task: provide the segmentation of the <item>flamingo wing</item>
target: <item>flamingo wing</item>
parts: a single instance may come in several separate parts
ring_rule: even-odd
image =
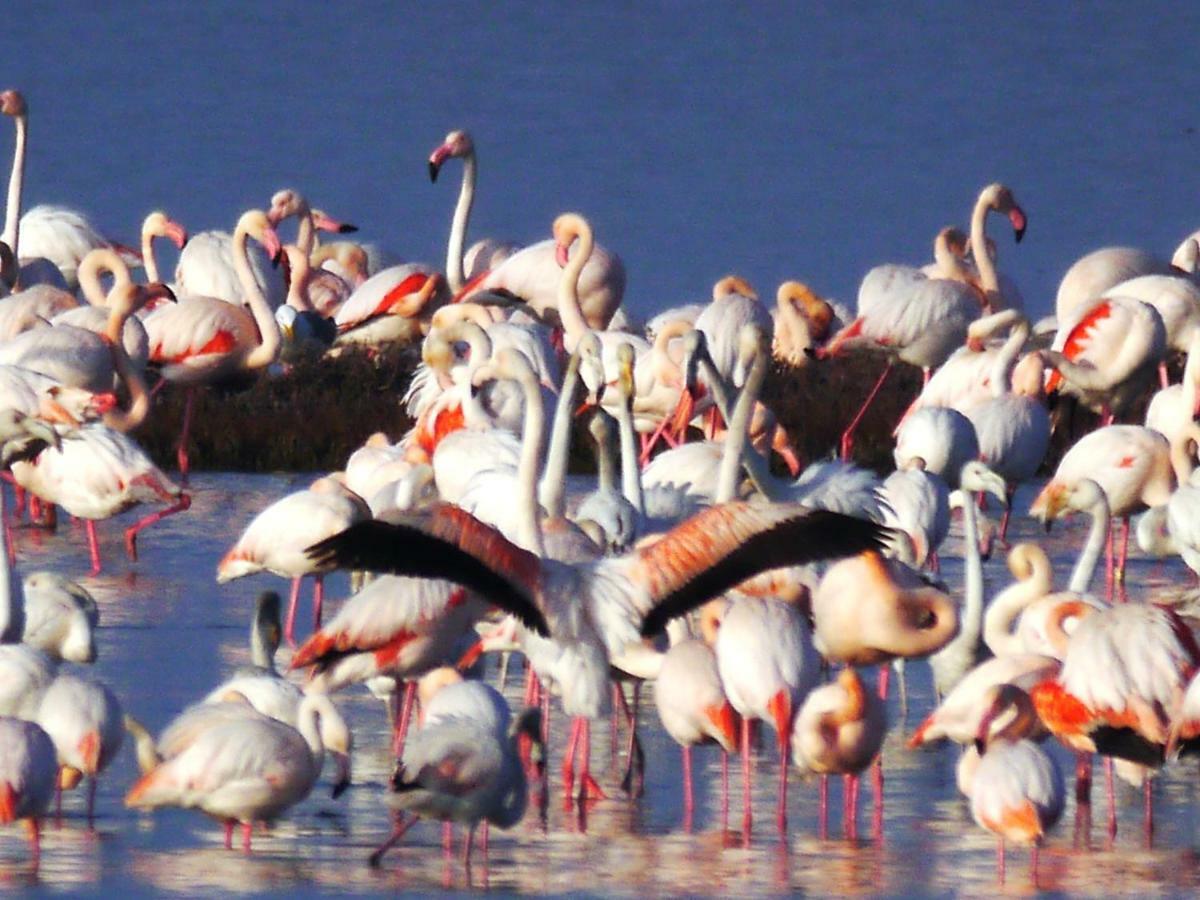
[[[541,579],[540,558],[508,541],[500,532],[457,507],[443,503],[425,514],[390,523],[374,520],[362,522],[307,549],[308,556],[322,565],[450,580],[484,596],[500,608],[517,616],[522,622],[544,636],[549,636],[548,624],[537,602]]]
[[[892,537],[892,530],[873,522],[796,503],[762,506],[745,503],[726,503],[706,509],[670,531],[660,542],[611,562],[629,568],[631,577],[646,588],[638,612],[644,616],[640,631],[645,637],[659,633],[670,619],[683,614],[764,570],[857,554],[870,549],[882,550]]]

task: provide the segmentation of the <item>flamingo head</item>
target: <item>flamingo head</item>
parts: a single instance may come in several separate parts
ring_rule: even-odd
[[[299,214],[302,210],[307,211],[308,205],[304,197],[297,191],[293,189],[282,189],[274,194],[271,199],[270,206],[267,212],[267,218],[272,226],[277,226],[279,222],[290,216]]]
[[[1000,183],[993,183],[985,188],[981,194],[981,198],[989,208],[1007,214],[1014,231],[1015,240],[1019,243],[1022,239],[1027,225],[1027,218],[1023,210],[1016,201],[1010,188]]]
[[[428,160],[429,173],[431,182],[436,182],[441,167],[445,160],[452,157],[464,158],[474,153],[473,141],[466,131],[456,130],[449,133],[441,145],[434,149]]]
[[[336,219],[322,210],[315,209],[311,211],[312,225],[318,229],[331,233],[344,234],[354,233],[359,230],[356,225]]]
[[[243,214],[239,220],[237,231],[247,234],[260,243],[270,259],[273,266],[278,266],[282,255],[282,247],[281,242],[268,214],[260,210],[249,210]]]
[[[0,111],[5,115],[16,117],[22,117],[26,115],[27,111],[27,105],[22,93],[18,90],[11,89],[0,92]]]
[[[565,267],[568,261],[570,248],[576,239],[591,238],[591,229],[587,222],[581,215],[574,213],[564,213],[557,217],[552,227],[552,233],[555,243],[555,254],[557,263],[561,267]]]
[[[152,238],[167,237],[180,249],[184,247],[188,239],[187,231],[182,225],[172,220],[163,211],[152,211],[143,222],[142,230],[143,234]]]
[[[741,276],[731,274],[720,279],[714,285],[712,295],[714,301],[732,295],[738,295],[757,300],[758,295],[754,288]]]

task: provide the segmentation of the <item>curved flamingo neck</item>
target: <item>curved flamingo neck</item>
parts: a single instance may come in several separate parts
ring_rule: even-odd
[[[552,430],[545,468],[541,481],[539,493],[549,517],[555,519],[562,518],[565,511],[565,483],[571,436],[572,416],[582,384],[580,376],[580,357],[573,353],[568,360],[565,376],[552,423]]]
[[[451,292],[456,295],[465,285],[464,258],[464,249],[468,224],[473,204],[477,174],[477,162],[474,147],[463,158],[463,174],[458,198],[453,216],[447,249],[446,272]]]
[[[525,418],[523,428],[521,454],[518,467],[517,496],[518,535],[522,545],[539,556],[545,556],[545,548],[539,520],[537,482],[542,458],[544,427],[544,409],[540,384],[530,368],[526,365],[519,374],[517,380],[525,395]]]
[[[1098,564],[1099,558],[1104,547],[1110,525],[1110,509],[1107,501],[1102,492],[1088,511],[1092,519],[1087,539],[1083,550],[1073,570],[1068,586],[1068,590],[1079,593],[1088,592]]]
[[[328,706],[331,702],[322,694],[308,694],[302,702],[297,713],[297,729],[305,740],[310,750],[314,767],[319,771],[324,759],[324,743],[322,739],[318,722],[320,717],[324,714],[328,714]]]
[[[81,291],[90,305],[100,308],[109,307],[111,295],[120,288],[127,288],[133,281],[127,265],[117,252],[106,247],[92,249],[80,263],[77,269],[77,277]],[[106,295],[101,283],[101,272],[106,272],[114,276],[114,285]]]
[[[986,234],[986,217],[991,208],[986,190],[978,199],[972,213],[970,232],[971,246],[974,252],[975,262],[979,275],[979,283],[984,293],[987,307],[994,308],[999,297],[999,285],[998,274],[988,246]]]
[[[693,326],[689,322],[682,320],[672,320],[664,325],[656,335],[651,350],[652,370],[656,381],[665,383],[680,377],[680,363],[671,357],[670,350],[671,341],[681,338],[691,330]]]
[[[309,283],[311,275],[311,270],[307,255],[298,245],[285,248],[290,272],[286,304],[300,311],[310,312],[315,310],[309,295]]]
[[[634,400],[633,385],[634,380],[632,376],[619,382],[620,394],[617,410],[622,476],[622,493],[638,512],[639,516],[645,516],[645,507],[641,472],[638,462],[638,451],[632,409]]]
[[[576,235],[578,242],[575,252],[568,260],[560,275],[558,303],[560,319],[564,332],[564,345],[572,352],[576,344],[589,329],[581,308],[579,297],[579,282],[582,271],[592,253],[594,244],[592,230],[581,219]]]
[[[19,262],[19,229],[27,140],[27,114],[16,115],[16,135],[12,168],[9,184],[4,231],[0,237],[11,249],[15,259]]]
[[[244,224],[240,223],[232,238],[233,249],[233,265],[260,334],[260,343],[243,358],[241,368],[249,370],[266,367],[277,359],[281,344],[281,335],[278,324],[255,278],[249,262],[247,243],[249,234]]]
[[[1001,397],[1010,392],[1012,376],[1018,357],[1028,338],[1030,331],[1028,320],[1022,317],[1014,323],[1006,340],[996,357],[991,371],[991,389],[994,397]]]
[[[757,341],[749,373],[737,400],[725,439],[725,446],[718,473],[714,498],[716,503],[727,502],[735,498],[739,478],[748,440],[748,428],[753,410],[765,379],[766,371],[766,353],[762,351],[761,341]]]
[[[129,358],[124,348],[123,336],[125,323],[133,314],[134,308],[126,302],[109,303],[110,313],[105,333],[116,374],[128,390],[130,402],[127,410],[114,409],[105,413],[102,418],[104,424],[120,432],[129,432],[143,423],[148,415],[150,404],[150,397],[144,382]],[[118,291],[116,285],[110,295]]]
[[[1035,563],[1030,571],[1015,584],[1009,586],[992,600],[983,619],[984,644],[997,656],[1018,654],[1024,652],[1024,647],[1015,632],[1015,626],[1020,615],[1030,604],[1048,594],[1051,588],[1051,574],[1048,568]]]
[[[144,223],[141,235],[141,248],[144,268],[147,282],[160,282],[160,278],[158,266],[154,251],[154,239],[165,235],[156,229],[152,220],[149,216]],[[78,277],[82,288],[82,276]]]

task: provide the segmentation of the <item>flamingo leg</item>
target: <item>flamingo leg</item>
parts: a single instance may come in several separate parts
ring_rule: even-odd
[[[849,459],[853,448],[854,435],[871,404],[875,399],[891,370],[893,363],[889,361],[860,409],[841,437],[840,456],[843,460]]]
[[[882,756],[876,760],[872,770],[873,799],[872,828],[873,837],[877,840],[882,839],[883,829],[884,803],[884,778],[882,764]],[[856,805],[858,794],[858,781],[856,776],[854,795]]]
[[[1110,840],[1116,837],[1117,830],[1116,807],[1114,784],[1113,765],[1113,757],[1105,757],[1104,762],[1106,795],[1108,803],[1108,833]]]
[[[828,810],[829,778],[827,773],[820,776],[819,789],[819,839],[826,840],[828,836]]]
[[[227,819],[224,823],[224,845],[225,849],[230,850],[232,849],[232,838],[235,822],[233,819]]]
[[[295,648],[296,644],[294,638],[295,619],[301,584],[303,576],[292,578],[291,590],[289,596],[288,611],[285,618],[284,635],[289,647]]]
[[[473,847],[475,830],[476,825],[472,824],[468,830],[465,845],[464,856],[463,861],[464,869],[469,870],[471,865],[471,855]]]
[[[742,824],[744,835],[748,836],[752,827],[751,768],[750,741],[751,734],[750,721],[749,717],[743,717],[741,724],[741,745],[743,780],[743,815]]]
[[[183,419],[179,440],[176,448],[177,464],[182,481],[186,485],[189,468],[189,457],[186,449],[191,423],[196,389],[194,386],[187,389]]]
[[[1151,847],[1154,829],[1153,812],[1152,782],[1150,778],[1146,778],[1143,784],[1143,806],[1144,828],[1145,837],[1147,848]]]
[[[1123,602],[1127,597],[1125,586],[1125,580],[1130,532],[1130,518],[1125,515],[1122,519],[1122,533],[1119,563],[1116,572],[1116,579],[1119,596]]]
[[[150,514],[137,521],[125,531],[125,543],[128,556],[133,561],[137,561],[137,547],[136,542],[138,533],[148,527],[167,517],[188,510],[191,504],[190,495],[182,492],[174,504]]]
[[[393,741],[393,755],[397,758],[402,756],[405,743],[407,730],[410,722],[416,697],[417,685],[415,681],[410,681],[405,683],[405,689],[401,712],[397,723]]]
[[[452,856],[453,850],[453,826],[451,820],[447,820],[442,822],[442,838],[443,852],[446,857]]]
[[[1114,534],[1110,524],[1107,539],[1106,568],[1106,598],[1109,603],[1113,601],[1114,589]]]
[[[684,821],[683,828],[686,833],[691,833],[694,808],[692,762],[690,745],[682,745],[682,755],[684,806]]]
[[[721,826],[723,832],[728,828],[729,797],[729,754],[722,750],[721,761],[721,785],[722,791],[721,814]]]
[[[34,816],[26,820],[31,850],[31,860],[35,872],[38,870],[40,858],[40,820]]]
[[[101,571],[101,563],[97,537],[95,520],[88,519],[86,525],[86,529],[88,541],[90,558],[92,565],[90,576],[97,576]]]
[[[407,820],[403,819],[402,814],[398,813],[393,823],[393,830],[388,837],[371,855],[368,861],[370,866],[374,868],[379,866],[385,853],[398,842],[419,818],[415,816]]]
[[[323,574],[316,574],[314,581],[314,589],[313,596],[314,611],[313,613],[314,619],[313,632],[320,631],[322,617],[323,595]]]
[[[579,791],[579,799],[581,803],[587,799],[608,799],[605,793],[590,773],[590,719],[581,716],[581,723],[579,752],[581,757],[581,775]]]
[[[884,663],[880,667],[878,681],[878,694],[879,698],[885,701],[887,700],[890,668],[889,664]]]
[[[573,717],[563,760],[562,774],[564,786],[564,799],[570,803],[574,786],[574,762],[580,730],[580,717]]]
[[[610,718],[610,764],[615,766],[620,752],[619,730],[621,716],[628,722],[630,718],[630,712],[624,694],[623,687],[616,681],[612,681],[612,708]]]
[[[622,782],[623,790],[631,796],[641,796],[643,787],[644,775],[644,752],[637,734],[637,725],[640,703],[641,681],[635,681],[632,688],[633,696],[632,708],[628,718],[629,736],[626,749],[627,753],[627,760],[626,769]],[[637,781],[634,785],[635,773]]]
[[[247,853],[251,852],[251,843],[253,828],[253,822],[242,823],[242,834],[243,838],[242,845],[243,852]]]
[[[999,883],[1004,885],[1005,879],[1006,864],[1005,853],[1005,847],[1004,840],[1002,837],[998,839],[997,852],[997,874]]]
[[[1158,369],[1161,388],[1165,389],[1170,385],[1166,360],[1159,362]]]

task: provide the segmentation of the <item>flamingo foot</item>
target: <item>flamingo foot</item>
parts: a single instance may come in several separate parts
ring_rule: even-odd
[[[127,553],[131,561],[138,561],[136,541],[138,533],[142,530],[169,516],[185,511],[191,507],[190,495],[182,492],[174,504],[144,517],[128,528],[125,533],[125,542]]]

